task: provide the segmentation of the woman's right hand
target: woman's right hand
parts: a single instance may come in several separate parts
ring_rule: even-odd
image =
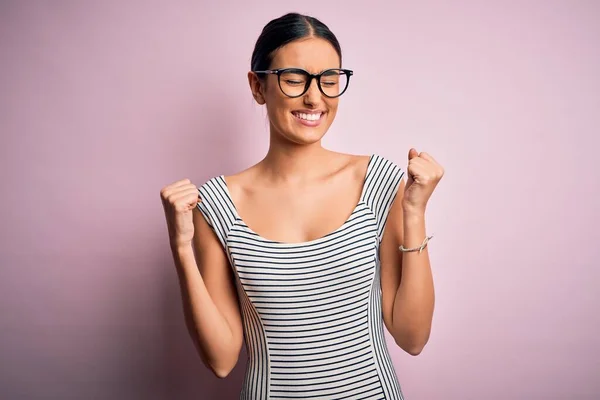
[[[169,236],[172,245],[177,246],[183,246],[191,244],[194,236],[193,210],[197,205],[200,200],[197,187],[188,179],[184,179],[172,183],[161,189],[160,193],[168,228]]]

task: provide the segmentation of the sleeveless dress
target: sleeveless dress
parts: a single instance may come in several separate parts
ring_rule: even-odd
[[[360,199],[350,217],[336,230],[318,239],[300,243],[284,243],[263,238],[246,225],[237,213],[223,176],[213,177],[197,189],[201,198],[198,207],[224,248],[234,272],[240,303],[248,361],[240,399],[401,399],[403,394],[390,358],[384,336],[381,302],[379,247],[389,211],[404,173],[400,167],[382,156],[372,154],[369,160]]]

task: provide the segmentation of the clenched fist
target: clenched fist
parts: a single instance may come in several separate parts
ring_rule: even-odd
[[[407,166],[408,177],[404,192],[403,207],[405,211],[416,211],[423,214],[429,199],[437,185],[444,175],[444,168],[429,154],[425,152],[418,152],[415,148],[410,148],[408,155],[408,168]]]
[[[160,193],[167,223],[170,241],[173,246],[183,246],[191,244],[194,235],[193,210],[200,200],[197,187],[188,179],[183,179],[168,185],[163,188]]]

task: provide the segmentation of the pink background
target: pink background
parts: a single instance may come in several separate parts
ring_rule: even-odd
[[[228,379],[219,381],[203,367],[185,330],[177,281],[169,250],[159,191],[166,184],[186,176],[198,184],[217,174],[232,174],[259,160],[267,150],[267,114],[252,101],[246,78],[253,45],[266,21],[292,10],[320,17],[337,35],[344,50],[344,66],[356,70],[349,90],[342,99],[338,116],[324,143],[329,148],[361,154],[376,152],[405,166],[409,146],[431,153],[447,170],[426,211],[428,232],[435,235],[429,246],[436,286],[436,309],[431,340],[419,357],[411,357],[389,343],[406,400],[527,399],[600,399],[599,189],[600,67],[600,3],[592,1],[287,2],[113,1],[15,1],[0,4],[0,176],[2,185],[0,215],[0,398],[9,399],[235,399],[241,384],[246,354]]]

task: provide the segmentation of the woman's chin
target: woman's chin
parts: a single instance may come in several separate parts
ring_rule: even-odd
[[[299,129],[295,128],[290,132],[285,135],[287,139],[295,143],[304,145],[308,144],[312,144],[321,140],[325,133],[322,129],[310,128],[312,129]]]

